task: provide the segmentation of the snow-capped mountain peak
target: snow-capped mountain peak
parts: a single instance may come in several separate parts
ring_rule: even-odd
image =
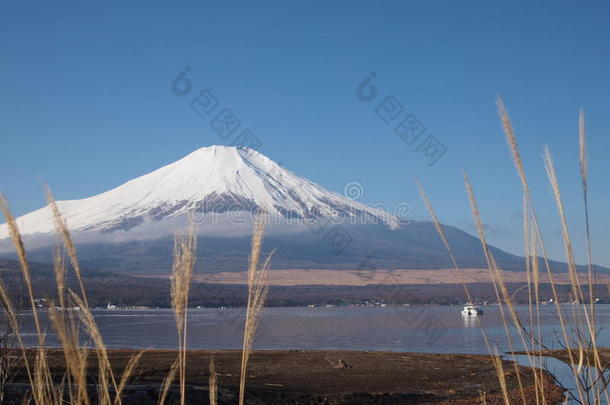
[[[323,188],[289,171],[253,149],[237,147],[211,146],[196,150],[183,158],[150,173],[129,181],[109,191],[87,198],[76,200],[56,201],[72,232],[93,231],[109,232],[134,228],[147,220],[158,221],[194,212],[201,215],[231,211],[250,211],[261,209],[272,215],[295,219],[309,219],[319,217],[358,217],[362,220],[372,219],[386,224],[392,228],[398,226],[398,219],[380,210],[369,207]],[[48,206],[18,218],[19,228],[24,235],[54,233],[54,222]],[[0,227],[0,239],[8,237],[7,225],[3,223]]]

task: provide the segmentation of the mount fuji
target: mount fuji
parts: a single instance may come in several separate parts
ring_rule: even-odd
[[[209,146],[199,149],[179,160],[150,173],[127,182],[111,190],[95,196],[79,200],[57,201],[57,205],[72,232],[98,232],[109,233],[133,229],[147,221],[156,222],[168,219],[174,219],[188,214],[204,223],[202,216],[233,211],[253,212],[259,209],[276,218],[310,220],[322,217],[350,218],[370,222],[382,223],[393,229],[398,227],[399,219],[383,211],[367,206],[325,189],[287,170],[255,150],[241,147]],[[51,209],[47,206],[16,219],[21,232],[25,236],[52,234],[55,230]],[[0,239],[8,237],[7,225],[3,223],[0,227]]]

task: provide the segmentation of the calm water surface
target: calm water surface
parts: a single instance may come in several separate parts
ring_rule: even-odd
[[[498,306],[486,306],[484,315],[480,317],[480,326],[475,318],[463,318],[460,313],[462,307],[450,306],[390,306],[382,307],[266,308],[262,316],[255,344],[255,349],[298,349],[381,350],[440,353],[488,353],[482,337],[481,327],[492,343],[502,351],[510,350]],[[174,318],[171,310],[158,309],[154,310],[94,310],[94,316],[108,348],[158,348],[169,349],[177,347],[177,337]],[[188,310],[188,345],[190,349],[241,349],[245,309],[217,309],[208,308]],[[543,338],[549,346],[558,348],[555,335],[560,329],[554,305],[540,307]],[[607,331],[600,334],[599,345],[610,346],[610,305],[597,305],[597,325]],[[36,345],[37,340],[32,323],[32,314],[23,314],[23,332],[27,344]],[[48,321],[48,311],[41,311],[47,333],[47,345],[57,346],[56,337]],[[515,351],[523,347],[514,329],[512,333]],[[517,307],[518,311],[527,319],[528,307]],[[565,306],[566,312],[571,313],[571,306]]]

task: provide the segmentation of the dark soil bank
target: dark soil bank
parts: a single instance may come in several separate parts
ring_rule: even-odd
[[[248,370],[246,404],[348,404],[353,405],[376,404],[425,404],[460,405],[481,403],[484,395],[487,404],[503,404],[496,371],[489,356],[479,355],[420,354],[391,352],[330,351],[258,351],[252,353]],[[208,404],[209,361],[214,358],[218,378],[219,404],[236,404],[238,395],[241,351],[190,351],[187,356],[187,403]],[[157,404],[160,386],[176,356],[176,352],[154,350],[144,354],[125,392],[123,404]],[[518,403],[522,403],[514,363],[505,362],[504,369],[511,397]],[[113,350],[109,352],[114,371],[118,379],[134,351]],[[24,371],[17,376],[8,403],[17,401],[27,389],[27,378]],[[64,372],[62,352],[53,350],[47,355],[54,375],[61,377]],[[531,369],[518,367],[525,388],[525,395],[533,399],[533,374]],[[563,397],[561,390],[552,384],[549,377],[546,383],[548,403],[560,402]],[[92,378],[91,391],[96,390],[93,382],[97,373],[94,356],[91,355],[89,374]],[[170,392],[168,403],[178,403],[178,389],[176,380]]]

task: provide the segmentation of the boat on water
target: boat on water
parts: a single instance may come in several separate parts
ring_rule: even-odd
[[[478,316],[483,314],[483,312],[482,307],[471,304],[467,304],[463,309],[461,313],[463,317],[464,316]]]

